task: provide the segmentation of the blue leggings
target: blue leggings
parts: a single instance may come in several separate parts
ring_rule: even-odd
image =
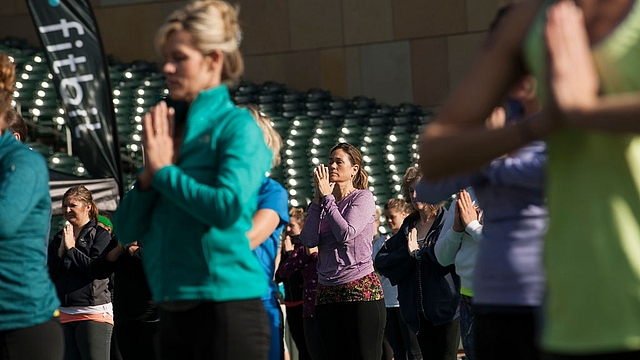
[[[273,298],[267,301],[263,299],[263,303],[268,314],[271,337],[269,352],[269,360],[280,360],[284,358],[284,350],[283,335],[284,337],[283,316],[280,307],[276,299]]]
[[[463,346],[465,353],[466,360],[476,360],[474,340],[474,334],[475,328],[474,323],[475,315],[472,303],[472,297],[461,295],[460,304],[460,333]]]

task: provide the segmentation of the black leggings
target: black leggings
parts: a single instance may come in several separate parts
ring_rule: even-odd
[[[287,312],[286,320],[289,327],[289,331],[299,353],[299,360],[311,360],[310,351],[307,346],[303,323],[303,305],[299,304],[298,306],[286,307],[286,314]]]
[[[457,352],[460,341],[460,326],[459,317],[447,323],[435,326],[420,313],[420,328],[417,337],[421,352],[424,359],[453,360],[457,360]]]
[[[319,332],[318,326],[316,322],[315,317],[304,317],[303,320],[304,333],[305,339],[309,354],[312,360],[326,360],[328,359],[325,352]],[[298,360],[301,360],[300,356]]]
[[[154,360],[158,358],[155,353],[159,326],[159,321],[152,322],[140,321],[135,320],[116,324],[114,328],[120,352],[123,360]]]
[[[184,311],[170,311],[160,308],[160,354],[162,359],[188,359],[197,360],[212,359],[229,360],[244,359],[267,360],[270,346],[270,333],[267,313],[260,298],[250,300],[219,302],[203,302],[191,309]]]
[[[417,360],[422,359],[422,357],[419,344],[415,333],[412,332],[401,316],[399,307],[386,307],[387,319],[385,331],[385,336],[390,346],[393,350],[392,357],[396,360]]]
[[[540,360],[540,353],[537,345],[538,325],[537,327],[538,307],[501,307],[474,305],[475,315],[475,345],[477,360],[489,360],[505,358],[528,360]]]
[[[20,329],[0,331],[0,360],[62,360],[64,356],[64,341],[62,329],[56,317],[42,324]]]
[[[384,299],[373,301],[348,302],[317,305],[315,309],[315,315],[321,339],[328,359],[337,360],[343,359],[348,360],[356,359],[367,360],[380,360],[382,355],[382,347],[384,328],[386,321],[386,312]]]

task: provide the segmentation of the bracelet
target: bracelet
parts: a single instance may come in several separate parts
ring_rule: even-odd
[[[421,257],[419,253],[419,249],[414,250],[411,254],[412,258],[413,257],[417,260],[421,260]]]

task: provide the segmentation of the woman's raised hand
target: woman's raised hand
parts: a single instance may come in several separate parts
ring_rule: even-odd
[[[560,1],[548,10],[548,19],[545,30],[545,36],[548,52],[548,77],[547,81],[548,111],[549,117],[556,121],[560,120],[572,124],[571,112],[592,108],[598,101],[599,80],[591,54],[588,36],[582,12],[572,1]]]
[[[414,228],[410,230],[407,236],[408,246],[408,251],[410,255],[413,255],[414,251],[419,250],[419,245],[417,241],[417,230],[418,229]]]
[[[314,180],[318,191],[320,196],[322,197],[333,193],[333,188],[334,190],[335,183],[329,182],[329,168],[323,164],[319,164],[314,170]]]
[[[461,190],[458,194],[458,198],[456,204],[456,209],[458,212],[460,220],[460,223],[463,227],[462,231],[464,231],[469,223],[475,220],[478,220],[478,213],[475,207],[469,194],[466,190]]]
[[[144,148],[144,168],[139,178],[138,182],[139,186],[143,189],[150,187],[152,178],[159,169],[173,163],[174,151],[173,131],[174,127],[174,109],[167,107],[166,103],[163,101],[151,108],[144,116],[143,122],[144,132],[143,142]]]

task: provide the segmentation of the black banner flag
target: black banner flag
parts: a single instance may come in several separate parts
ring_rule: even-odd
[[[120,195],[122,196],[122,184],[118,140],[108,68],[103,52],[100,34],[92,10],[88,0],[27,0],[31,15],[42,43],[47,60],[65,112],[67,125],[71,132],[73,150],[93,178],[114,178],[118,185]]]

